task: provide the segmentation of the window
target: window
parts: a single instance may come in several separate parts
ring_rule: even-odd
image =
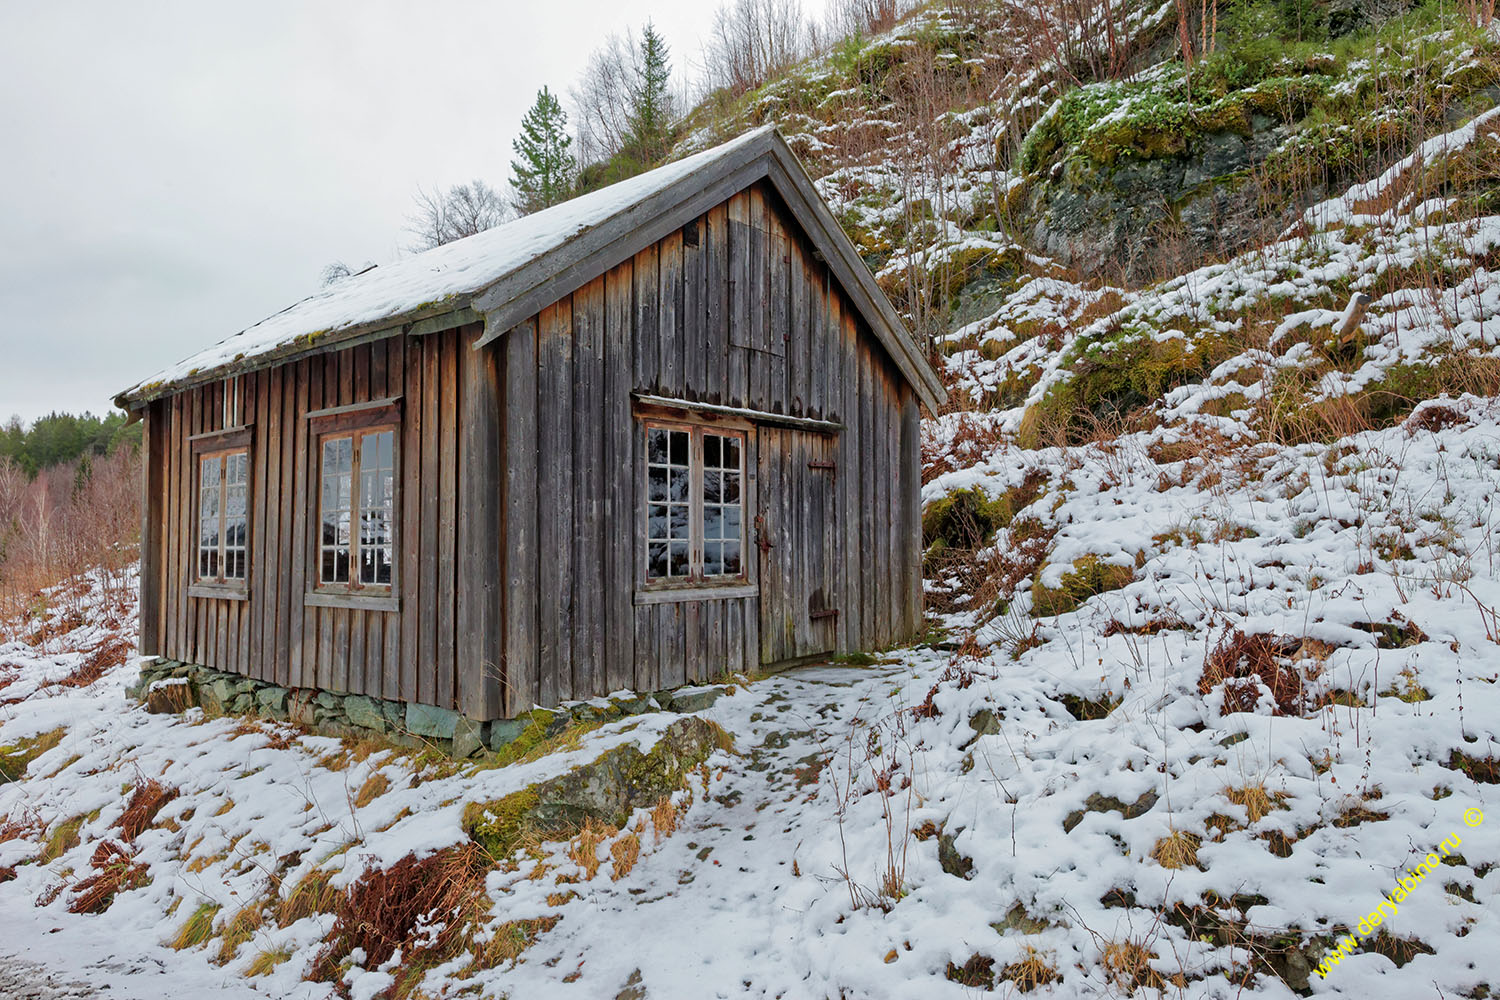
[[[394,580],[395,502],[396,464],[394,427],[385,426],[326,433],[320,437],[320,507],[319,586],[324,591],[369,591],[388,594]]]
[[[708,583],[744,580],[745,574],[743,554],[744,512],[744,437],[742,433],[671,425],[647,425],[647,509],[646,576],[649,584]]]
[[[198,545],[197,580],[201,583],[243,587],[248,573],[248,517],[247,513],[248,449],[235,449],[199,455],[198,461],[199,479],[198,504]]]

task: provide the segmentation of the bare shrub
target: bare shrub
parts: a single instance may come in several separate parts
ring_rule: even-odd
[[[126,808],[117,824],[122,838],[131,843],[152,824],[156,816],[163,807],[178,797],[180,791],[153,779],[143,779],[136,784]]]
[[[1317,640],[1267,634],[1248,635],[1237,628],[1227,631],[1207,658],[1198,685],[1199,693],[1206,694],[1223,684],[1225,712],[1253,712],[1259,703],[1263,685],[1273,697],[1276,714],[1300,716],[1313,709],[1318,702],[1309,684],[1323,674],[1323,664],[1332,648]]]
[[[324,947],[314,964],[311,978],[326,982],[338,980],[343,960],[357,949],[363,950],[365,967],[376,968],[401,949],[405,966],[425,968],[424,956],[441,960],[453,957],[467,943],[465,939],[489,907],[483,886],[489,859],[477,845],[469,843],[438,852],[423,859],[410,854],[388,868],[368,872],[335,899],[333,909],[337,919]]]
[[[74,896],[68,907],[69,911],[76,914],[99,913],[107,908],[119,892],[142,886],[147,882],[147,866],[135,860],[125,846],[115,841],[103,841],[96,849],[90,860],[93,873],[80,881],[75,887]]]
[[[717,9],[705,56],[706,82],[710,88],[726,90],[736,96],[761,85],[804,57],[811,46],[800,0],[732,0]]]

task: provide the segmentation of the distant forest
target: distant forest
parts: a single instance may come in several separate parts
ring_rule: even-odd
[[[38,419],[28,427],[17,417],[13,417],[0,430],[0,464],[9,459],[29,477],[35,477],[39,471],[84,457],[111,455],[122,447],[133,451],[140,447],[142,426],[139,422],[127,427],[125,414],[113,412],[99,418],[88,412],[78,416],[54,412]]]

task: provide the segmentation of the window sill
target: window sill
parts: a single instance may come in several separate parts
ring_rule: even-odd
[[[634,602],[636,606],[684,602],[739,599],[758,595],[758,587],[755,583],[738,582],[733,584],[705,585],[686,587],[664,587],[657,589],[637,589],[634,595]]]
[[[240,586],[221,585],[198,583],[193,583],[188,586],[188,596],[193,598],[223,600],[244,601],[248,600],[248,589]]]
[[[379,596],[356,594],[317,592],[310,592],[304,595],[304,606],[392,612],[400,611],[400,598],[394,595],[383,595]]]

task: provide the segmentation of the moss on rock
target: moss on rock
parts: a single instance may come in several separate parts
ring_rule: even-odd
[[[1032,593],[1033,599],[1032,614],[1036,617],[1049,617],[1068,613],[1075,610],[1091,597],[1127,586],[1134,579],[1134,570],[1129,567],[1104,562],[1099,556],[1090,554],[1075,561],[1072,569],[1063,573],[1059,586],[1054,588],[1043,585],[1040,574],[1033,582]]]
[[[65,731],[62,727],[33,736],[21,738],[10,744],[0,746],[0,785],[19,780],[33,761],[59,744]]]
[[[526,839],[562,839],[572,836],[589,818],[618,827],[625,825],[634,809],[654,805],[660,799],[686,787],[688,775],[718,749],[732,749],[732,737],[718,725],[696,716],[673,721],[663,732],[655,745],[644,754],[633,742],[613,748],[591,762],[552,779],[538,783],[495,801],[468,803],[462,817],[463,828],[472,839],[497,859],[509,858]]]

